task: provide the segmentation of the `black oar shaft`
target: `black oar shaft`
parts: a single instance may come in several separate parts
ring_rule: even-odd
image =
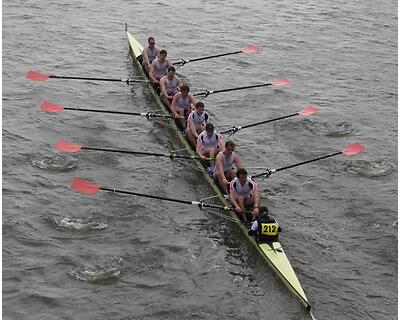
[[[241,129],[247,128],[263,124],[280,120],[295,116],[299,115],[297,114],[299,113],[294,113],[289,115],[283,116],[276,118],[262,121],[246,125],[242,126],[241,125]]]
[[[284,170],[295,167],[309,163],[320,160],[331,157],[342,154],[342,152],[338,152],[334,153],[327,155],[316,158],[310,160],[295,164],[284,167],[283,167],[276,169],[275,168],[275,172]]]
[[[212,91],[212,93],[217,93],[233,91],[240,90],[248,89],[253,88],[259,87],[268,86],[272,85],[272,83],[268,83],[266,84],[253,85],[249,86],[239,87],[227,89],[224,89]]]
[[[323,156],[309,160],[291,165],[283,167],[277,169],[269,170],[269,171],[258,174],[252,176],[252,178],[257,178],[271,174],[272,172],[276,172],[299,166],[309,163],[313,162],[327,158],[342,154],[342,152],[338,152],[334,153]]]
[[[105,81],[120,82],[124,82],[130,79],[119,79],[101,78],[83,77],[65,76],[53,75],[49,75],[49,78],[64,79],[84,80]]]
[[[103,110],[92,109],[82,108],[78,108],[64,107],[65,110],[83,111],[86,112],[105,113],[114,114],[118,114],[131,115],[140,116],[141,114],[142,113],[128,112],[119,111]]]
[[[233,132],[233,133],[237,131],[242,129],[260,125],[263,124],[272,122],[284,119],[298,115],[298,113],[294,113],[289,115],[283,116],[276,118],[262,121],[238,127],[236,126],[230,129],[227,129],[220,132],[222,134],[230,133]]]
[[[64,110],[66,110],[80,111],[89,112],[102,113],[115,114],[130,115],[137,116],[154,117],[170,118],[174,118],[174,116],[168,115],[156,114],[147,112],[147,113],[127,112],[120,111],[102,110],[92,109],[82,108],[78,108],[64,107]]]
[[[200,158],[196,156],[184,155],[179,155],[172,153],[159,153],[140,151],[122,150],[118,149],[100,148],[90,147],[81,147],[81,149],[88,150],[96,151],[113,152],[117,153],[130,154],[143,155],[152,156],[165,157],[173,159],[175,158],[184,159],[200,159]]]
[[[134,151],[115,149],[102,148],[88,147],[82,147],[81,149],[97,151],[111,152],[129,154],[145,155],[158,156],[166,156],[166,154],[158,153],[147,152],[141,151]]]
[[[227,53],[212,55],[193,59],[189,59],[188,58],[189,62],[199,61],[209,59],[225,56],[237,54],[241,53],[243,51],[236,51],[234,52]]]
[[[219,93],[233,91],[242,90],[247,89],[261,87],[274,85],[271,83],[265,83],[267,84],[252,85],[248,86],[231,88],[227,89],[215,90],[207,90],[204,92],[194,94],[194,96],[199,96],[204,95],[208,96],[210,94],[215,93]]]
[[[114,192],[124,194],[139,196],[153,199],[157,199],[172,202],[186,204],[192,205],[193,204],[192,201],[188,201],[184,200],[170,198],[152,195],[129,191],[119,190],[106,187],[100,187],[99,189],[101,190]]]
[[[162,200],[172,202],[185,204],[192,205],[196,205],[200,207],[203,207],[221,209],[227,211],[232,211],[233,209],[234,208],[219,205],[209,204],[198,201],[190,201],[171,198],[152,195],[135,192],[129,191],[119,190],[106,187],[100,187],[99,189],[101,190],[124,194],[139,196],[147,198]]]

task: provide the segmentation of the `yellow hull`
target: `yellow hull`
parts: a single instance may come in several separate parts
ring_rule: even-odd
[[[299,281],[281,245],[278,241],[271,244],[259,244],[251,237],[247,235],[247,230],[235,214],[231,212],[231,216],[237,221],[244,234],[257,250],[268,264],[275,272],[289,289],[309,311],[311,307]],[[127,35],[133,62],[135,68],[146,78],[148,78],[141,66],[137,59],[142,55],[143,47],[128,31]],[[204,178],[216,194],[223,205],[229,207],[230,203],[223,197],[223,195],[214,181],[208,174],[201,162],[195,160],[196,164],[203,173]],[[186,148],[191,155],[195,155],[195,151],[191,147],[187,140],[183,136],[173,120],[168,120],[172,126],[176,128],[176,135],[183,147]],[[169,110],[164,105],[160,99],[156,91],[151,87],[150,89],[162,113],[169,114]]]

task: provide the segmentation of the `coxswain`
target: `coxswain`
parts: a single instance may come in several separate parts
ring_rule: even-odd
[[[178,93],[181,85],[181,81],[175,74],[175,67],[171,66],[169,67],[168,68],[167,75],[162,77],[159,82],[160,86],[160,92],[161,99],[169,108],[174,96],[174,95]]]
[[[207,123],[204,131],[198,135],[196,147],[196,151],[201,159],[210,158],[214,159],[218,152],[224,149],[224,144],[222,135],[215,130],[213,124]]]
[[[215,159],[215,169],[213,177],[214,177],[215,182],[216,180],[222,189],[225,195],[229,194],[228,188],[229,182],[235,178],[235,167],[237,169],[241,167],[240,158],[234,153],[235,147],[235,143],[232,141],[226,141],[224,150],[218,153]]]
[[[254,235],[258,243],[270,243],[278,241],[279,236],[279,232],[283,231],[281,227],[276,220],[269,216],[267,207],[260,207],[260,213],[257,217],[252,224],[250,229],[248,231],[249,236]]]
[[[259,207],[260,199],[257,184],[251,178],[247,176],[247,171],[243,168],[239,168],[236,172],[236,176],[230,183],[230,199],[234,208],[235,212],[240,215],[244,223],[248,223],[246,211],[249,207],[252,212],[252,221],[255,220],[259,213]]]
[[[149,73],[151,64],[157,57],[160,50],[155,46],[155,41],[154,37],[149,37],[148,40],[148,46],[143,50],[142,59],[142,65],[146,72]]]
[[[153,83],[158,84],[159,84],[159,80],[164,76],[167,75],[167,71],[171,64],[167,59],[167,51],[163,49],[161,50],[160,50],[157,58],[153,60],[153,61],[150,65],[150,67],[149,76]]]
[[[188,115],[186,133],[189,139],[193,146],[197,146],[197,140],[200,133],[204,131],[207,124],[210,118],[208,114],[205,110],[205,106],[203,102],[200,101],[195,104],[195,110]]]
[[[190,89],[188,85],[185,84],[181,86],[180,91],[176,94],[174,96],[170,106],[172,112],[175,117],[179,119],[182,128],[186,129],[186,120],[189,114],[194,108],[197,102],[195,98],[189,93]]]

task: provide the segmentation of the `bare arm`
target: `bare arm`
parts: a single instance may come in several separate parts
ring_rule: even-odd
[[[220,150],[224,150],[224,143],[222,135],[218,133],[218,143]]]
[[[148,55],[147,48],[144,48],[142,55],[144,63],[149,67],[150,64]]]
[[[189,98],[191,102],[192,108],[190,109],[195,110],[195,106],[197,102],[197,100],[193,95],[189,94]]]
[[[179,114],[178,114],[176,109],[177,101],[180,96],[180,94],[179,93],[174,96],[170,106],[171,110],[172,111],[174,116],[179,116]]]
[[[155,63],[155,59],[150,65],[149,71],[149,75],[151,79],[154,83],[158,83],[158,81],[155,77],[154,74]]]
[[[235,156],[234,160],[236,168],[239,169],[237,168],[241,168],[241,162],[239,157],[237,156]]]
[[[196,151],[200,158],[204,159],[205,157],[202,152],[202,150],[201,145],[202,145],[200,136],[198,136],[197,139],[196,147]]]
[[[159,83],[160,85],[161,94],[166,97],[170,97],[169,96],[166,91],[165,80],[165,76],[161,78]]]
[[[223,164],[222,155],[219,153],[216,158],[215,161],[216,170],[218,175],[224,182],[226,185],[228,182],[228,181],[225,176],[224,171]]]
[[[238,213],[242,210],[241,209],[238,203],[237,203],[235,195],[236,195],[233,186],[232,188],[232,183],[231,181],[229,188],[229,190],[230,200],[232,204],[235,208],[235,212],[239,212]]]
[[[193,115],[189,115],[188,119],[189,129],[189,130],[196,139],[198,138],[198,136],[195,126],[193,122]]]

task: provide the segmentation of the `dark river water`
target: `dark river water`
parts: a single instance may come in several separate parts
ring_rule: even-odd
[[[251,248],[242,234],[233,231],[231,222],[194,207],[104,192],[91,196],[73,192],[69,187],[73,177],[78,176],[116,188],[190,200],[212,197],[212,192],[190,161],[83,151],[75,155],[56,153],[52,146],[61,138],[84,145],[160,152],[182,148],[169,134],[164,121],[125,116],[65,111],[59,114],[40,112],[39,104],[47,100],[64,106],[138,112],[157,109],[146,85],[50,79],[46,82],[33,82],[24,78],[29,69],[51,74],[112,78],[136,76],[131,66],[123,23],[127,21],[131,33],[144,44],[150,34],[155,36],[159,46],[167,49],[171,60],[235,51],[254,43],[263,50],[259,54],[238,55],[188,64],[178,71],[195,91],[206,89],[214,90],[262,83],[289,77],[291,84],[278,88],[267,87],[211,95],[204,101],[218,128],[245,124],[293,113],[314,104],[320,112],[307,118],[296,117],[242,130],[231,137],[237,144],[237,153],[252,175],[266,168],[277,168],[339,151],[352,142],[364,144],[365,151],[353,157],[341,155],[276,173],[267,179],[259,181],[262,199],[284,227],[280,240],[298,275],[317,319],[367,319],[392,320],[397,318],[398,222],[397,211],[398,107],[397,68],[397,2],[393,1],[195,1],[28,1],[3,1],[2,213],[3,319],[10,319],[310,319],[309,314]]]

